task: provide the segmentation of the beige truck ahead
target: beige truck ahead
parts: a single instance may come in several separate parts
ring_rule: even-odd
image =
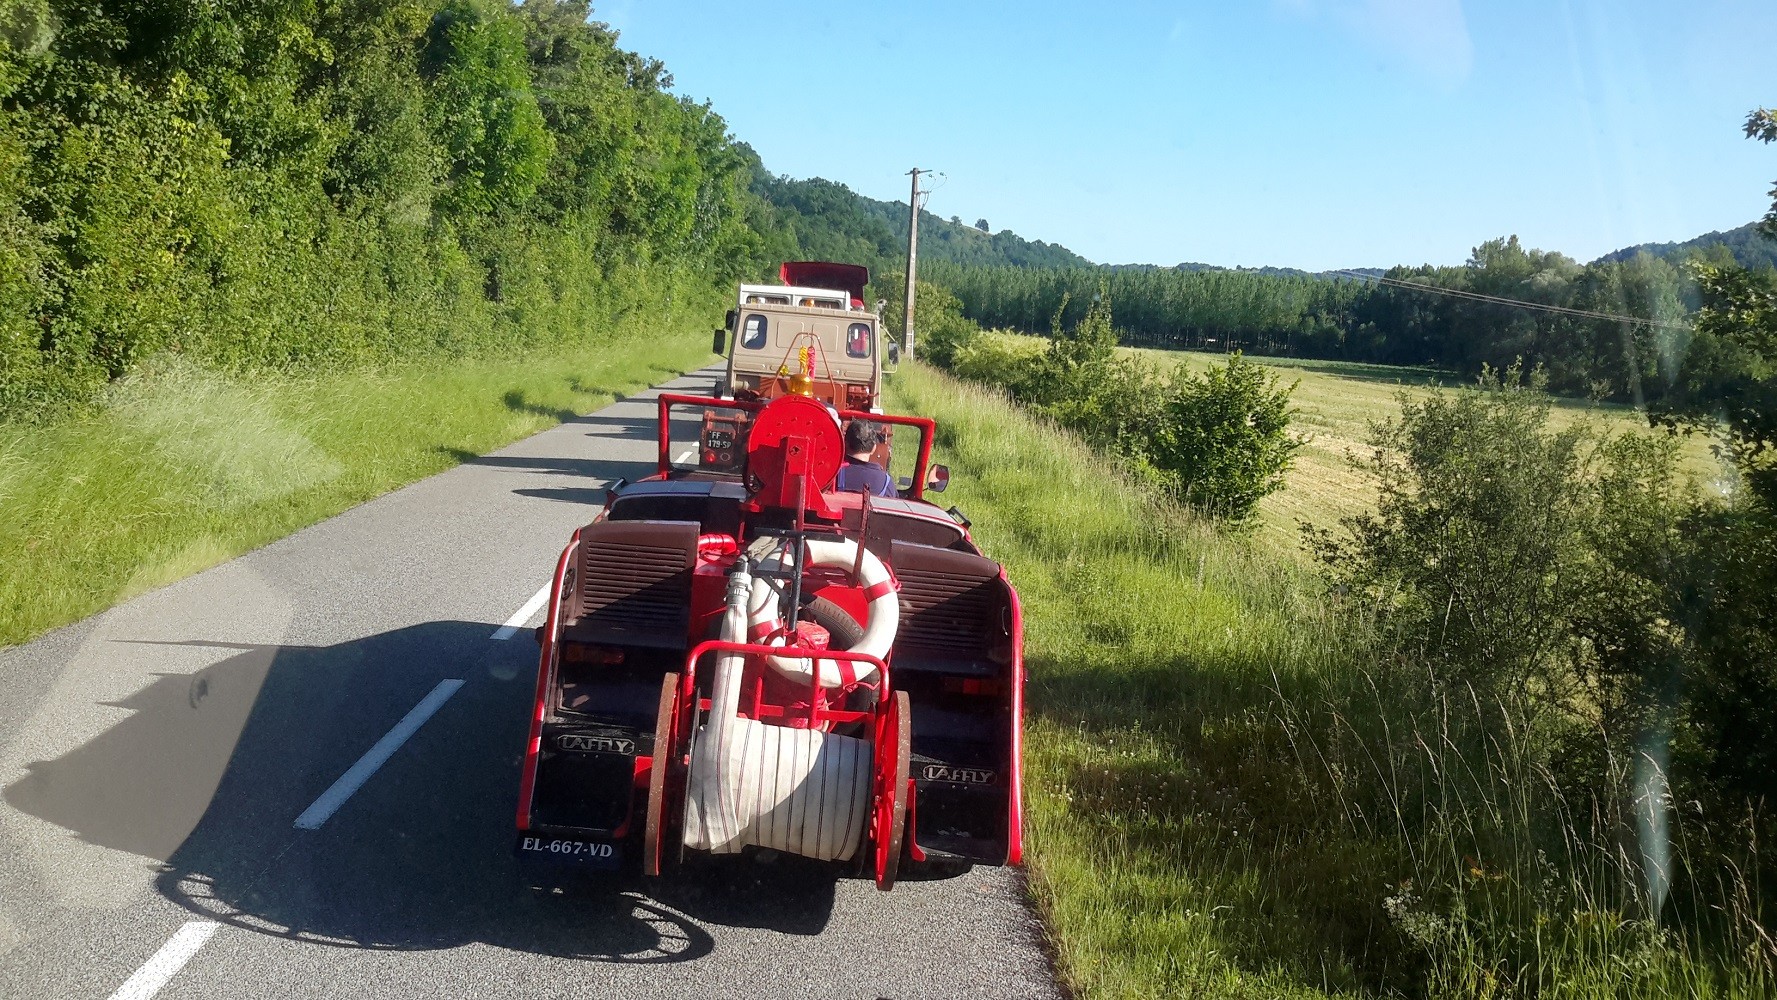
[[[869,272],[862,266],[824,262],[785,262],[780,269],[781,285],[740,285],[736,308],[728,312],[726,328],[716,331],[715,352],[728,354],[727,369],[716,387],[716,396],[748,400],[768,400],[789,392],[791,378],[807,377],[815,398],[841,409],[879,413],[884,350],[878,313],[866,309],[863,299]]]

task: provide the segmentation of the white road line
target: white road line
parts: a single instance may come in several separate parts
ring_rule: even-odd
[[[317,830],[465,683],[460,679],[443,680],[294,821],[296,829]]]
[[[150,1000],[196,953],[219,927],[215,921],[194,920],[185,923],[148,961],[134,972],[130,978],[111,995],[110,1000]]]
[[[536,593],[503,625],[494,631],[490,637],[494,640],[510,640],[547,601],[551,590],[551,585],[546,585]]]
[[[687,449],[674,459],[674,464],[684,465],[690,463],[695,453],[695,448]]]

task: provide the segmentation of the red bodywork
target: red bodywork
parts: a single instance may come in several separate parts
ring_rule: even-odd
[[[780,267],[780,278],[787,285],[806,288],[843,290],[848,293],[854,305],[860,306],[869,280],[869,270],[861,265],[816,261],[783,262]]]
[[[641,853],[649,866],[673,856],[672,801],[696,712],[709,708],[698,661],[716,649],[738,648],[750,654],[743,676],[743,716],[797,728],[866,725],[876,743],[876,816],[868,831],[880,886],[892,885],[898,855],[913,863],[1016,864],[1021,860],[1022,609],[1002,567],[981,556],[962,521],[923,499],[935,426],[931,419],[836,411],[799,396],[763,403],[664,393],[659,399],[657,474],[613,494],[595,521],[574,533],[555,566],[520,784],[516,818],[522,855],[539,853],[537,845],[610,857]],[[793,684],[764,665],[765,646],[711,643],[736,555],[761,536],[797,533],[849,539],[880,557],[895,578],[902,622],[891,651],[880,660],[832,649],[820,655],[878,666],[876,682],[847,690]],[[855,418],[913,428],[921,435],[911,482],[896,499],[833,491],[837,427]],[[729,414],[749,434],[746,458],[727,471],[674,467],[671,454],[675,409],[711,425],[711,412]],[[862,622],[870,599],[853,574],[834,567],[804,567],[799,587]],[[659,691],[659,711],[637,693]],[[873,709],[853,704],[867,687]],[[905,774],[894,773],[896,738]]]

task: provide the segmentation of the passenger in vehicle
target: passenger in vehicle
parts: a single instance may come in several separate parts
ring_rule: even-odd
[[[873,461],[873,454],[884,439],[884,431],[880,425],[871,421],[855,419],[846,428],[845,439],[847,458],[836,477],[835,488],[840,491],[865,493],[890,497],[898,495],[893,480],[885,469]]]

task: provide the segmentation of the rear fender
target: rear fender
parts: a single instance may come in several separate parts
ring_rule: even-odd
[[[531,721],[523,761],[516,816],[517,828],[522,831],[530,829],[543,725],[548,712],[548,702],[556,671],[565,578],[580,544],[580,531],[576,530],[558,560],[552,580],[547,618],[541,634],[539,661]]]

